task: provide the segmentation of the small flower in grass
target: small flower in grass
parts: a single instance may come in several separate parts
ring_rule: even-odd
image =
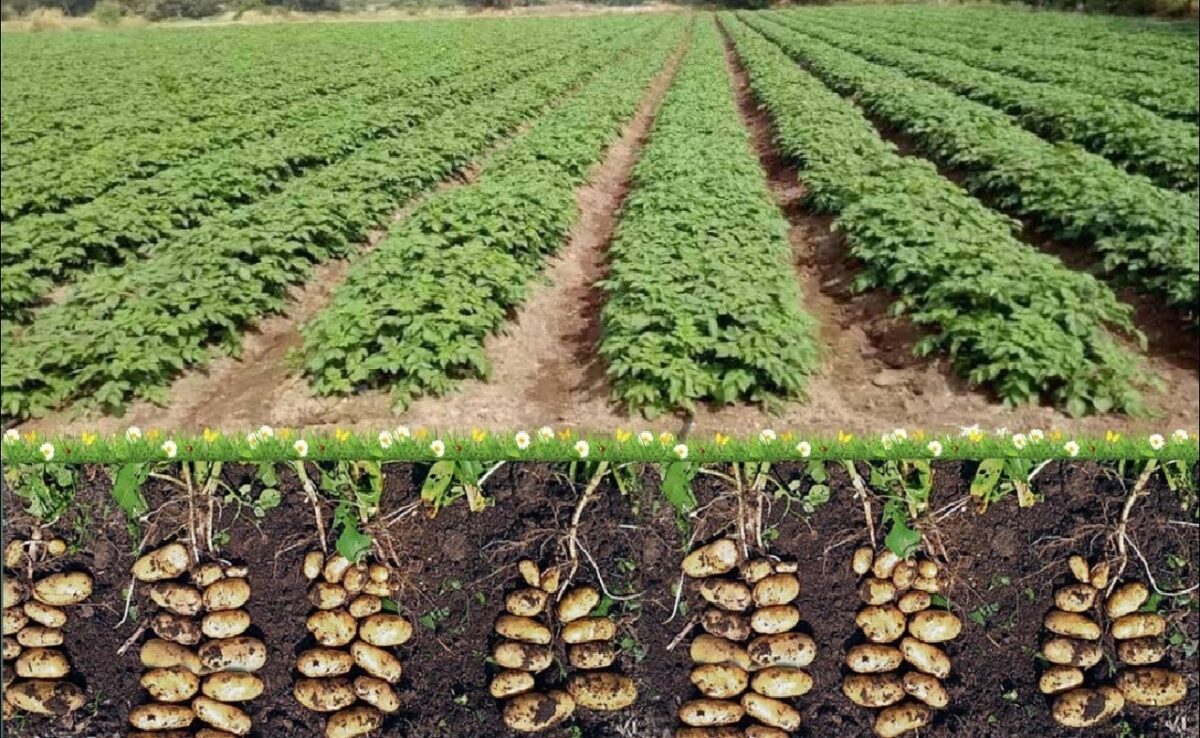
[[[304,458],[308,455],[309,447],[307,441],[301,437],[293,443],[293,449],[299,458]]]
[[[774,443],[777,439],[777,435],[774,430],[768,428],[760,431],[759,436],[760,443],[767,444]]]
[[[1056,443],[1063,438],[1063,433],[1059,430],[1055,429],[1050,432],[1048,436],[1051,441]]]
[[[484,429],[474,428],[471,431],[471,436],[473,441],[478,444],[483,442],[487,438],[487,433]]]
[[[203,431],[202,436],[204,441],[211,444],[217,441],[220,437],[220,433],[210,428],[206,427]]]
[[[335,438],[339,443],[343,443],[347,441],[350,437],[350,431],[339,427],[335,429]]]
[[[538,440],[544,442],[553,440],[554,436],[554,432],[552,428],[548,426],[543,426],[537,430],[537,436]]]
[[[51,443],[47,442],[41,445],[39,449],[40,453],[46,462],[52,460],[55,454],[55,448]]]
[[[573,434],[571,429],[567,428],[558,432],[557,435],[560,440],[564,442],[569,441],[572,437]]]
[[[944,450],[942,444],[936,440],[932,440],[927,445],[928,451],[935,457],[940,457]]]
[[[714,439],[716,443],[719,447],[723,447],[727,445],[730,441],[730,437],[722,433],[717,432]]]
[[[419,441],[423,441],[429,434],[428,430],[422,427],[418,427],[413,433],[413,437]]]
[[[844,430],[838,430],[838,442],[841,444],[847,444],[853,440],[854,436],[853,434],[845,432]]]
[[[523,431],[520,431],[515,434],[514,439],[516,445],[519,450],[525,450],[530,446],[531,438],[527,432]]]
[[[1118,433],[1110,429],[1106,431],[1105,438],[1106,442],[1110,444],[1114,444],[1118,442],[1122,436]]]
[[[902,442],[908,440],[908,435],[907,431],[903,428],[897,428],[892,431],[893,439],[897,442]]]
[[[922,429],[919,428],[913,431],[912,436],[913,440],[918,441],[918,442],[924,440],[926,436],[926,432]]]
[[[393,445],[394,438],[391,432],[387,430],[379,431],[378,438],[378,442],[381,448],[388,449]]]
[[[259,436],[255,433],[248,433],[245,439],[250,449],[253,450],[257,448],[259,443]]]
[[[660,443],[664,446],[673,442],[675,437],[670,432],[664,431],[659,434],[659,439]]]
[[[1005,427],[998,427],[994,429],[994,434],[998,437],[1003,438],[1008,436],[1010,431]]]
[[[970,426],[960,426],[960,437],[967,438],[974,434],[982,433],[980,427],[977,423]]]
[[[286,441],[286,440],[290,439],[293,434],[293,430],[287,427],[280,429],[277,433],[278,437]]]
[[[797,444],[796,449],[801,458],[807,458],[811,455],[812,449],[811,444],[806,441],[801,441]]]
[[[445,452],[445,443],[440,439],[436,439],[431,442],[429,446],[435,457],[442,458]]]
[[[893,443],[893,438],[891,434],[886,433],[881,435],[880,439],[883,447],[886,450],[891,450]]]
[[[142,437],[142,431],[136,426],[130,426],[125,433],[125,438],[127,442],[134,443],[139,441]]]
[[[1040,429],[1031,429],[1028,435],[1031,441],[1035,443],[1039,443],[1043,441],[1045,437],[1044,431]]]
[[[682,460],[687,458],[688,454],[688,448],[686,444],[681,443],[674,446],[673,452],[678,458]]]
[[[1189,436],[1188,431],[1183,429],[1176,429],[1172,434],[1172,438],[1173,442],[1178,443],[1182,443],[1187,441]]]
[[[620,443],[625,443],[629,441],[632,437],[632,433],[621,428],[617,428],[615,432],[615,436],[616,440]]]
[[[1017,433],[1012,436],[1011,440],[1014,447],[1019,450],[1023,450],[1028,444],[1028,440],[1025,434]]]
[[[574,450],[580,458],[585,458],[589,455],[590,449],[588,442],[581,439],[574,444]]]
[[[20,439],[20,433],[14,428],[10,428],[4,432],[4,442],[11,444],[17,443]]]
[[[161,444],[161,449],[168,459],[172,459],[176,457],[178,451],[178,447],[175,441],[168,439]]]
[[[271,426],[267,425],[261,425],[258,431],[259,435],[264,439],[274,438],[274,430]]]
[[[1160,434],[1151,434],[1148,440],[1151,448],[1156,451],[1161,450],[1165,445],[1165,438]]]
[[[1079,455],[1080,449],[1080,445],[1073,440],[1066,442],[1063,446],[1063,448],[1069,456],[1073,458]]]
[[[89,447],[93,445],[98,438],[98,434],[84,430],[81,434],[81,440],[85,447]]]
[[[639,443],[643,446],[648,446],[653,442],[654,438],[652,433],[648,430],[644,430],[639,433],[638,437]]]
[[[406,425],[400,425],[395,428],[393,432],[394,439],[398,441],[405,441],[412,437],[411,431]]]

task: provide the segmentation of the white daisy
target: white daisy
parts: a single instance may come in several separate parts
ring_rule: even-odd
[[[681,443],[674,446],[673,451],[676,456],[680,459],[686,459],[688,455],[688,448],[686,444]]]
[[[1063,448],[1070,457],[1076,457],[1080,451],[1080,446],[1073,440],[1064,443]]]
[[[5,442],[10,443],[17,443],[20,439],[20,434],[15,428],[11,428],[5,431],[4,438]]]
[[[435,457],[440,458],[444,456],[445,450],[445,443],[440,439],[435,439],[430,443],[430,447]]]
[[[537,430],[537,436],[540,441],[551,441],[554,437],[554,432],[552,428],[548,426],[543,426]]]
[[[644,430],[638,434],[639,443],[643,446],[648,446],[653,442],[654,438],[653,434],[649,430]]]
[[[263,425],[259,428],[258,432],[261,438],[266,439],[273,438],[274,434],[274,431],[272,427],[268,425]]]
[[[927,444],[927,448],[934,457],[939,457],[943,452],[943,446],[938,440],[932,440]]]
[[[1011,441],[1015,448],[1019,450],[1026,448],[1028,441],[1027,437],[1024,434],[1019,433],[1012,435]]]
[[[1028,434],[1031,441],[1035,443],[1039,443],[1044,440],[1045,434],[1041,429],[1032,429]]]
[[[408,440],[411,436],[411,432],[409,428],[403,424],[394,429],[393,434],[394,439],[400,441]]]
[[[587,441],[581,439],[574,444],[574,449],[580,458],[586,458],[591,450]]]
[[[142,436],[141,430],[136,426],[130,426],[125,433],[125,439],[131,443],[139,441]]]
[[[161,449],[168,458],[175,458],[178,450],[177,444],[172,440],[168,439],[161,445]]]
[[[1153,434],[1148,437],[1149,444],[1153,450],[1157,451],[1162,449],[1166,444],[1164,437],[1160,434]]]
[[[519,450],[525,450],[530,446],[531,440],[530,435],[524,431],[520,431],[515,434],[514,439],[516,445]]]
[[[303,458],[307,456],[309,449],[307,441],[303,439],[297,439],[293,444],[293,448],[299,458]]]
[[[378,440],[380,447],[386,450],[392,446],[394,439],[393,434],[387,430],[383,430],[378,435]]]
[[[1177,443],[1182,443],[1187,441],[1189,437],[1188,431],[1183,429],[1176,429],[1172,434],[1172,440]]]
[[[771,429],[764,429],[760,431],[759,438],[760,442],[767,444],[775,442],[777,438],[777,434]]]
[[[802,458],[807,458],[811,455],[812,449],[811,444],[806,441],[800,441],[795,448]]]
[[[39,450],[45,461],[49,461],[53,459],[55,452],[54,446],[51,443],[47,442],[40,446]]]

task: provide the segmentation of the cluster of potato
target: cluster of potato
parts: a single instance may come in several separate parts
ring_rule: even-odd
[[[364,735],[381,727],[385,716],[400,710],[401,702],[394,686],[401,680],[402,664],[392,650],[406,643],[414,635],[411,623],[400,615],[382,611],[395,595],[390,569],[380,563],[355,563],[338,553],[327,556],[315,550],[307,554],[303,563],[303,574],[312,582],[308,597],[314,608],[305,623],[317,645],[300,653],[295,663],[301,676],[294,685],[293,694],[301,705],[316,712],[331,713],[325,731],[328,738],[351,738]]]
[[[700,595],[708,604],[699,621],[705,632],[691,642],[690,655],[695,665],[689,677],[703,697],[683,702],[677,714],[685,726],[676,731],[676,738],[786,738],[800,727],[801,713],[788,701],[809,692],[814,681],[803,669],[814,661],[817,646],[809,635],[795,631],[800,622],[800,612],[793,603],[800,593],[797,562],[776,562],[763,558],[740,561],[738,542],[725,537],[692,551],[682,562],[683,573],[697,581]],[[739,578],[724,576],[739,568]]]
[[[1183,700],[1187,690],[1186,680],[1179,673],[1155,665],[1165,657],[1166,649],[1162,637],[1166,629],[1166,619],[1156,612],[1137,612],[1149,597],[1149,589],[1140,582],[1127,583],[1115,588],[1103,603],[1103,611],[1109,623],[1119,659],[1129,666],[1117,675],[1116,686],[1084,687],[1085,671],[1103,661],[1102,630],[1095,613],[1100,604],[1099,591],[1109,586],[1109,566],[1104,562],[1091,567],[1082,556],[1072,556],[1067,564],[1075,581],[1058,589],[1054,595],[1055,607],[1045,617],[1043,625],[1050,635],[1042,644],[1042,655],[1051,664],[1042,675],[1038,686],[1045,695],[1056,695],[1052,710],[1053,719],[1066,727],[1083,728],[1098,725],[1113,718],[1122,711],[1126,703],[1155,707],[1169,706]]]
[[[843,679],[843,693],[857,705],[879,710],[874,727],[875,733],[883,738],[893,738],[931,723],[933,710],[944,709],[949,705],[949,695],[942,682],[951,672],[951,658],[938,646],[957,637],[962,629],[961,620],[950,611],[934,607],[933,596],[941,593],[942,585],[938,564],[931,560],[906,560],[887,548],[878,554],[866,547],[854,551],[851,568],[861,579],[859,593],[866,606],[858,612],[855,622],[867,641],[848,650],[845,663],[851,673]]]
[[[3,624],[3,719],[7,720],[20,711],[42,715],[62,716],[79,709],[85,702],[83,691],[75,684],[65,679],[71,671],[69,660],[59,648],[64,642],[63,630],[68,618],[65,608],[83,603],[93,592],[93,579],[85,572],[60,572],[47,575],[30,582],[6,571],[2,590]],[[4,565],[13,569],[64,554],[68,548],[64,540],[54,539],[48,542],[14,540],[4,550]]]
[[[185,738],[195,720],[207,725],[196,733],[196,738],[230,738],[251,733],[251,718],[238,706],[260,696],[265,684],[254,674],[264,666],[268,652],[261,640],[245,635],[252,622],[244,606],[252,595],[245,566],[223,566],[217,562],[193,563],[186,545],[171,543],[145,554],[133,564],[134,579],[150,585],[149,596],[156,608],[149,626],[153,634],[141,647],[140,658],[145,670],[139,681],[152,700],[131,710],[129,720],[135,731],[129,738]]]

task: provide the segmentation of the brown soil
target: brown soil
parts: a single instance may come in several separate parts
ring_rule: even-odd
[[[1051,464],[1036,479],[1045,501],[1022,511],[1009,496],[980,516],[968,498],[971,465],[937,464],[930,513],[923,518],[927,554],[943,561],[951,577],[949,600],[964,622],[963,634],[948,646],[955,670],[948,682],[952,704],[922,736],[1000,738],[1023,735],[1063,738],[1072,734],[1050,721],[1048,702],[1036,690],[1039,667],[1033,656],[1054,588],[1067,580],[1065,560],[1072,553],[1117,562],[1113,532],[1131,480],[1110,467],[1087,464]],[[401,608],[417,625],[415,638],[401,649],[403,710],[386,723],[382,736],[507,738],[496,703],[486,692],[492,625],[506,592],[519,585],[516,561],[566,562],[566,536],[587,477],[562,467],[511,464],[500,468],[484,486],[495,507],[473,515],[460,500],[431,518],[417,502],[424,467],[399,464],[385,467],[385,489],[376,539],[402,573]],[[582,515],[578,538],[583,552],[573,582],[602,586],[618,598],[610,612],[621,623],[621,670],[635,678],[641,696],[635,708],[609,715],[584,711],[551,738],[666,737],[675,725],[674,711],[690,694],[686,630],[701,601],[688,584],[676,606],[679,564],[687,546],[732,531],[737,505],[726,482],[704,474],[693,484],[701,507],[684,532],[661,493],[657,468],[630,466],[623,477],[625,493],[606,477]],[[83,468],[75,508],[49,530],[76,543],[81,551],[42,568],[83,568],[95,574],[98,588],[90,601],[72,612],[65,649],[91,701],[66,725],[27,716],[8,725],[6,733],[19,738],[116,737],[124,734],[128,710],[146,699],[138,686],[137,644],[119,654],[149,610],[139,587],[128,617],[123,617],[135,542],[109,498],[107,473],[99,467]],[[801,561],[803,618],[820,651],[811,669],[816,686],[797,702],[806,720],[801,736],[869,737],[872,714],[849,703],[841,693],[841,659],[854,634],[853,616],[861,605],[847,562],[851,549],[868,541],[861,510],[842,468],[830,466],[832,500],[806,516],[785,497],[769,495],[762,536],[773,554]],[[216,529],[229,535],[220,557],[248,564],[254,594],[249,606],[256,634],[269,646],[265,694],[248,705],[259,738],[318,738],[324,721],[304,711],[291,695],[292,659],[305,642],[306,584],[299,567],[304,553],[318,546],[314,517],[293,474],[281,473],[282,504],[259,520],[227,503],[218,511]],[[1193,514],[1181,512],[1179,493],[1168,490],[1158,477],[1132,513],[1128,531],[1136,549],[1124,577],[1146,581],[1146,570],[1165,591],[1198,586],[1200,551]],[[1186,676],[1190,692],[1184,703],[1160,711],[1129,706],[1121,717],[1134,732],[1123,734],[1120,720],[1089,733],[1098,737],[1194,735],[1199,683],[1194,649],[1200,644],[1200,618],[1194,605],[1177,598],[1162,605],[1181,644],[1172,648],[1167,662]],[[149,546],[184,536],[187,506],[173,485],[152,479],[145,488],[152,511],[140,533]],[[28,536],[30,521],[6,487],[3,537]],[[772,476],[804,493],[811,484],[803,466],[777,465]],[[222,474],[227,485],[260,487],[252,466],[228,465]],[[1096,684],[1109,681],[1114,665],[1106,662],[1088,674]],[[546,684],[560,684],[568,674],[554,667],[545,674]]]

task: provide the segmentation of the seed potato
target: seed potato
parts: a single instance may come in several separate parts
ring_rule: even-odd
[[[843,680],[842,687],[844,695],[857,705],[869,708],[879,708],[898,703],[906,697],[906,692],[901,678],[895,674],[855,674],[846,676]]]
[[[700,579],[726,574],[736,568],[739,558],[738,544],[733,540],[728,538],[722,538],[694,550],[685,557],[682,563],[683,572],[690,577]]]
[[[574,700],[568,693],[557,690],[543,693],[537,692],[528,692],[515,696],[505,703],[503,714],[504,723],[511,729],[521,732],[539,732],[556,726],[567,720],[574,712],[576,706]]]
[[[756,672],[751,680],[751,688],[756,692],[767,697],[779,699],[787,699],[801,696],[811,690],[813,683],[812,677],[801,669],[790,667],[773,666],[762,669]]]
[[[748,691],[741,699],[741,704],[747,715],[769,726],[790,732],[798,729],[801,723],[801,713],[785,702]]]
[[[1077,667],[1062,665],[1053,665],[1045,670],[1039,680],[1039,690],[1044,694],[1058,694],[1082,686],[1084,679],[1083,671]]]
[[[62,572],[48,575],[34,584],[32,597],[43,604],[57,607],[75,605],[81,603],[91,595],[94,585],[93,578],[85,572]]]
[[[35,600],[28,600],[23,605],[23,612],[32,621],[49,628],[61,628],[66,624],[67,616],[65,612],[59,608],[44,604]]]
[[[135,707],[129,712],[129,720],[132,726],[140,730],[157,731],[180,729],[189,727],[195,719],[195,715],[191,707],[183,705],[157,704],[148,704]]]
[[[605,617],[584,617],[569,623],[563,628],[561,636],[564,642],[568,644],[576,644],[594,641],[610,640],[616,636],[616,626],[614,621]]]
[[[400,700],[394,689],[385,681],[375,677],[360,675],[354,680],[354,691],[357,696],[383,713],[392,713],[400,710]]]
[[[1177,672],[1158,667],[1137,667],[1124,670],[1116,676],[1116,685],[1127,702],[1146,707],[1166,707],[1177,703],[1185,698],[1187,691],[1187,683],[1185,678]]]
[[[264,684],[262,680],[253,674],[245,672],[226,671],[212,674],[206,677],[203,682],[202,691],[205,696],[221,702],[246,702],[254,699],[261,695],[264,690]]]
[[[315,712],[335,712],[350,706],[356,701],[357,696],[350,680],[342,677],[331,678],[304,678],[296,680],[293,689],[293,695],[302,706]]]
[[[359,705],[342,710],[333,714],[329,719],[326,725],[326,738],[354,738],[368,734],[382,726],[383,716],[378,710],[372,707]]]
[[[758,634],[773,634],[782,633],[790,630],[798,624],[800,619],[800,612],[794,605],[777,605],[758,608],[752,615],[750,619],[750,626]]]
[[[800,595],[800,581],[794,574],[774,574],[761,580],[754,585],[753,594],[754,604],[759,607],[767,607],[785,605],[790,603]]]
[[[506,611],[513,615],[524,617],[536,617],[543,612],[548,600],[549,595],[539,588],[522,588],[507,594],[505,601]]]
[[[202,620],[200,628],[204,636],[214,639],[227,639],[242,635],[251,625],[251,617],[245,610],[238,609],[234,610],[224,610],[208,613]]]
[[[868,576],[861,584],[858,591],[860,597],[867,605],[883,605],[893,601],[896,597],[896,586],[889,580],[883,580]]]
[[[960,634],[962,626],[961,620],[951,612],[944,610],[923,610],[913,615],[908,621],[908,630],[911,635],[927,643],[941,643],[954,639]]]
[[[251,589],[247,580],[243,578],[225,578],[210,585],[203,591],[203,603],[205,608],[210,611],[231,610],[241,608],[249,599],[251,595]]]
[[[1166,628],[1166,622],[1164,617],[1156,613],[1136,613],[1119,617],[1112,623],[1111,630],[1113,638],[1120,640],[1162,636]]]
[[[859,576],[863,576],[871,570],[874,559],[874,553],[871,548],[865,547],[860,547],[854,551],[851,561],[852,569],[855,574]]]
[[[508,669],[497,674],[492,680],[489,686],[489,691],[493,698],[502,700],[532,690],[535,685],[535,679],[533,675],[524,671]]]
[[[752,593],[749,587],[739,581],[714,577],[702,580],[699,590],[701,596],[709,603],[726,610],[737,612],[742,612],[749,608],[752,602]]]
[[[1043,623],[1045,628],[1055,634],[1090,641],[1099,640],[1101,633],[1099,625],[1088,617],[1079,613],[1072,613],[1059,610],[1052,610],[1045,617]]]
[[[362,641],[357,641],[351,645],[351,654],[356,664],[370,675],[384,680],[390,683],[398,682],[401,676],[402,668],[400,661],[390,652]]]
[[[626,676],[610,672],[595,672],[575,675],[568,680],[567,689],[577,706],[596,711],[617,711],[630,706],[636,701],[638,693],[634,680]]]
[[[143,666],[152,669],[170,669],[181,667],[195,674],[201,674],[204,669],[196,653],[185,646],[158,638],[154,638],[144,642],[140,652],[140,658]]]
[[[704,612],[701,619],[701,625],[706,632],[719,637],[740,641],[748,639],[753,634],[750,619],[743,614],[731,612],[715,607],[707,607]]]
[[[26,712],[42,715],[63,716],[80,709],[85,704],[85,696],[80,688],[74,684],[63,680],[47,680],[35,679],[17,683],[4,690],[4,698],[15,707]]]
[[[504,669],[512,669],[538,673],[548,668],[553,663],[553,654],[547,647],[513,641],[503,641],[494,648],[493,657],[497,664]]]
[[[210,641],[201,646],[198,653],[201,664],[210,671],[233,671],[252,672],[261,669],[266,662],[267,650],[263,642],[253,637],[240,636],[234,638]]]
[[[1138,666],[1154,664],[1162,660],[1166,654],[1165,644],[1158,637],[1147,637],[1118,641],[1116,647],[1118,658],[1127,664],[1133,666]]]
[[[1096,665],[1103,658],[1103,652],[1099,643],[1083,641],[1067,638],[1058,637],[1046,640],[1042,647],[1042,654],[1050,663],[1059,665],[1074,666],[1086,669]]]
[[[730,664],[704,664],[691,669],[690,680],[705,697],[720,699],[735,698],[745,691],[749,683],[749,674],[740,667]]]
[[[862,674],[883,673],[898,669],[903,662],[904,657],[901,651],[895,647],[877,644],[860,644],[850,648],[847,653],[845,661],[848,668],[853,672]]]
[[[920,671],[945,680],[951,670],[951,663],[949,657],[937,647],[910,637],[906,637],[900,641],[900,649],[908,663]]]
[[[904,702],[904,703],[887,707],[880,712],[875,723],[874,729],[879,738],[897,738],[906,733],[920,729],[932,721],[932,711],[925,705],[914,702]]]
[[[586,616],[600,603],[600,592],[591,586],[584,586],[573,589],[564,596],[557,605],[558,619],[564,623],[570,622]]]
[[[1052,716],[1056,722],[1070,728],[1086,728],[1101,724],[1115,717],[1124,707],[1124,697],[1118,689],[1108,686],[1103,686],[1096,689],[1077,688],[1059,695],[1052,706]]]
[[[183,543],[172,543],[150,552],[137,559],[133,565],[132,570],[133,576],[138,580],[144,582],[155,582],[177,578],[187,571],[191,563],[190,555],[187,548]]]
[[[816,647],[812,638],[806,634],[793,632],[758,636],[747,645],[747,652],[752,663],[758,667],[778,666],[805,667],[812,663],[816,654]]]
[[[905,692],[916,699],[934,709],[945,709],[949,703],[949,695],[941,681],[930,675],[917,672],[908,672],[902,677],[903,687]]]
[[[153,583],[149,592],[150,599],[159,607],[176,614],[188,617],[194,616],[200,612],[203,604],[202,595],[199,590],[189,585],[171,581],[161,581]]]
[[[697,727],[722,726],[732,725],[740,721],[745,713],[744,707],[739,703],[730,701],[704,698],[689,701],[682,704],[678,711],[679,719],[688,726]]]
[[[177,703],[189,700],[198,692],[200,685],[200,679],[196,674],[182,667],[157,668],[146,671],[140,676],[140,684],[156,702]]]
[[[906,621],[903,613],[897,608],[893,606],[868,606],[859,611],[855,619],[855,623],[869,640],[875,643],[890,643],[896,641],[904,635]]]
[[[319,647],[306,650],[297,657],[297,669],[302,675],[312,678],[328,677],[344,675],[350,671],[354,663],[353,657],[345,651],[324,647]]]

